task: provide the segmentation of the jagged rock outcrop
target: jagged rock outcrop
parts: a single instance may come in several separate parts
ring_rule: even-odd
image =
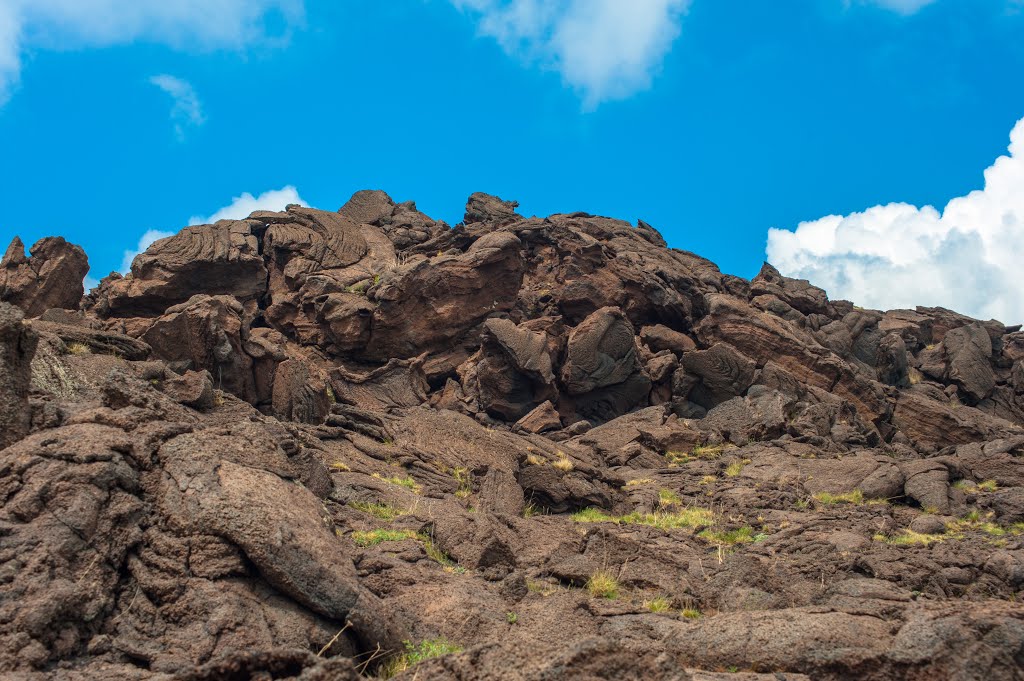
[[[0,302],[0,406],[0,449],[16,442],[25,436],[29,431],[31,416],[28,405],[29,388],[31,377],[31,364],[38,341],[38,335],[33,329],[25,324],[22,312],[9,304]]]
[[[88,259],[83,249],[67,242],[62,237],[47,237],[39,240],[31,247],[29,257],[25,256],[24,245],[16,235],[0,261],[0,301],[6,301],[20,308],[31,317],[38,316],[50,308],[77,309],[84,292],[83,280],[89,269]]]
[[[27,258],[16,240],[0,268],[0,309],[0,673],[30,679],[355,679],[367,674],[462,680],[579,678],[714,679],[735,670],[752,679],[1020,679],[1024,638],[1024,432],[1024,331],[939,308],[864,310],[766,265],[751,282],[723,274],[709,260],[669,247],[653,226],[579,213],[525,218],[515,202],[476,193],[453,228],[380,191],[362,191],[335,212],[297,206],[186,229],[139,254],[127,276],[113,275],[83,299],[84,253],[60,239],[42,239]]]

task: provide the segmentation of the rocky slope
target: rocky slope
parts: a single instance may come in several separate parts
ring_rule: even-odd
[[[464,222],[453,228],[377,191],[359,192],[336,213],[299,207],[185,229],[137,256],[129,276],[111,275],[83,299],[86,254],[58,237],[41,240],[27,257],[17,238],[0,263],[0,367],[0,674],[13,679],[355,679],[361,675],[440,679],[1022,679],[1024,672],[1024,332],[941,309],[866,311],[766,266],[752,282],[724,275],[708,260],[668,247],[654,227],[578,213],[523,219],[513,203],[479,193],[469,198]]]

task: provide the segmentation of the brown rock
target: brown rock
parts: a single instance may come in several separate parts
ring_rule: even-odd
[[[0,450],[18,441],[28,433],[31,415],[28,408],[28,398],[31,373],[31,365],[38,341],[38,334],[24,322],[23,313],[12,305],[0,301]]]
[[[515,428],[529,433],[537,434],[549,431],[561,429],[562,425],[560,417],[553,404],[549,401],[545,401],[515,423]]]
[[[30,250],[30,257],[25,258],[23,243],[15,236],[0,263],[0,301],[6,301],[21,308],[29,317],[37,317],[50,308],[77,309],[84,293],[83,279],[89,270],[88,260],[82,248],[67,242],[62,237],[46,237],[36,242]]]

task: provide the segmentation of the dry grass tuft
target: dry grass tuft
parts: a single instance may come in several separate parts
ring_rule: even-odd
[[[586,584],[586,588],[592,597],[613,600],[618,597],[620,587],[616,578],[609,572],[600,570],[591,575]]]

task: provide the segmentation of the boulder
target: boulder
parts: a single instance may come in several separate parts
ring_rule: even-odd
[[[100,315],[119,317],[160,315],[169,307],[184,303],[196,295],[229,296],[242,301],[252,301],[264,293],[267,287],[267,271],[262,257],[257,232],[260,225],[257,221],[247,220],[236,221],[222,220],[215,224],[188,227],[173,236],[158,240],[134,259],[130,276],[104,280],[98,290],[95,308]]]
[[[39,240],[31,248],[29,257],[25,256],[23,242],[15,236],[0,262],[0,301],[6,301],[20,308],[30,317],[37,317],[52,308],[77,309],[84,293],[84,279],[89,270],[88,259],[83,249],[58,237],[47,237]]]

